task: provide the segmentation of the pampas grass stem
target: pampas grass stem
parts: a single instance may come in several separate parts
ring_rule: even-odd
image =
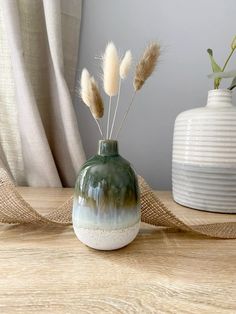
[[[97,119],[93,119],[95,120],[97,125],[102,138],[103,140],[104,138],[104,136],[100,125],[98,120]]]
[[[108,112],[107,125],[107,131],[106,138],[109,139],[109,127],[110,121],[111,107],[111,101],[112,97],[110,95],[109,102]]]
[[[131,101],[125,113],[119,128],[116,134],[115,139],[117,139],[121,130],[123,126],[125,121],[126,121],[128,114],[131,108],[135,98],[137,92],[135,89],[134,92],[132,96]]]
[[[113,131],[117,113],[119,104],[121,89],[121,81],[125,79],[127,77],[131,67],[132,61],[132,55],[130,50],[127,50],[120,64],[119,72],[120,76],[118,91],[117,101],[113,118],[111,130],[109,138],[111,139]]]
[[[114,114],[112,123],[111,130],[110,134],[109,139],[111,139],[114,127],[115,122],[118,109],[119,102],[121,89],[121,77],[119,81],[119,86],[117,100]]]

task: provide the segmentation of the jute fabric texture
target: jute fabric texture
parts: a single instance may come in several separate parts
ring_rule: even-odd
[[[63,226],[71,224],[72,209],[73,197],[70,198],[58,208],[53,210],[47,215],[43,216],[39,213],[26,202],[18,192],[7,173],[4,169],[0,169],[0,222],[8,224],[24,224],[28,223],[49,225],[54,224]],[[166,207],[156,195],[155,195],[150,187],[142,177],[139,177],[139,182],[141,193],[141,203],[142,221],[152,225],[179,229],[217,238],[236,238],[236,222],[226,222],[210,224],[192,225],[187,224],[173,214],[170,209]]]
[[[85,160],[75,111],[72,103],[75,81],[81,14],[81,0],[72,1],[64,0],[0,0],[0,166],[6,169],[16,184],[37,187],[50,187],[73,186],[78,170]]]

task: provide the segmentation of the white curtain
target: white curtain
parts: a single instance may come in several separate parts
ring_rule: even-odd
[[[74,91],[81,13],[81,0],[0,0],[0,167],[7,169],[18,185],[58,187],[63,186],[73,186],[78,170],[85,159],[79,132],[75,111],[71,100]]]

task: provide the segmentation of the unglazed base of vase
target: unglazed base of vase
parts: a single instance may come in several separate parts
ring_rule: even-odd
[[[76,226],[75,224],[73,225],[75,233],[79,240],[86,245],[94,249],[101,250],[114,250],[119,249],[127,245],[133,241],[137,235],[139,231],[140,227],[140,221],[134,225],[130,227],[121,229],[108,230],[96,229],[89,229]]]

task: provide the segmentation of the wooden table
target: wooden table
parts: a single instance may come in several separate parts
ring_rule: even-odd
[[[194,235],[194,234],[154,227],[143,224],[139,234],[134,242],[121,250],[106,252],[92,250],[80,243],[75,236],[71,227],[62,228],[56,227],[12,226],[0,226],[0,313],[80,313],[222,313],[236,313],[236,240],[218,240]],[[45,212],[60,204],[72,193],[72,189],[43,189],[21,188],[19,190],[27,200],[41,212]],[[199,217],[199,212],[183,208],[173,203],[170,192],[158,192],[159,197],[177,213],[185,219],[207,219],[213,222],[217,215],[204,213]],[[229,215],[221,215],[222,219],[227,220],[233,217]]]

